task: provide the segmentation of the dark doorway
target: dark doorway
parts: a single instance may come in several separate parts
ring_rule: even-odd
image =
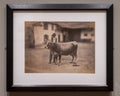
[[[79,42],[80,40],[80,32],[74,32],[73,39],[75,41]]]
[[[74,32],[69,32],[70,41],[75,41],[79,42],[80,40],[80,32],[76,32],[72,31]]]
[[[66,42],[66,37],[67,36],[63,35],[63,42]]]

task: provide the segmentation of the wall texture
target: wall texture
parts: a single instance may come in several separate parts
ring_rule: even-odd
[[[120,69],[119,71],[120,66],[119,61],[120,63],[120,46],[119,42],[120,38],[119,39],[120,34],[119,29],[120,31],[120,0],[0,0],[0,96],[55,96],[74,96],[120,96],[120,75],[119,77]],[[6,44],[6,4],[8,4],[9,3],[20,3],[24,4],[31,3],[56,3],[75,3],[113,3],[114,5],[114,91],[112,92],[17,92],[7,93],[6,90],[6,52],[4,48],[5,48]]]

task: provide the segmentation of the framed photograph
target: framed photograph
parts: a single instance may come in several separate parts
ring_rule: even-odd
[[[112,91],[113,89],[113,4],[29,4],[8,4],[7,7],[7,91]]]

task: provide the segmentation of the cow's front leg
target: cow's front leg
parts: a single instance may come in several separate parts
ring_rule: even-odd
[[[59,63],[61,63],[61,55],[59,55]]]
[[[56,55],[54,55],[53,58],[53,63],[57,64],[57,60],[58,56]]]
[[[50,52],[49,60],[49,64],[51,64],[52,59],[53,55],[52,57],[52,52]]]
[[[59,55],[59,66],[61,62],[61,55]]]

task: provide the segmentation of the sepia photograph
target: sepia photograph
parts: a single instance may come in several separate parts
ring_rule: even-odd
[[[71,21],[73,22],[68,22],[54,21],[56,22],[51,21],[47,22],[48,21],[26,21],[24,22],[25,30],[25,73],[82,73],[95,74],[95,22],[91,21],[87,22],[77,22]]]
[[[56,91],[112,91],[113,89],[113,28],[113,4],[7,4],[6,9],[6,24],[7,22],[6,31],[6,47],[7,45],[6,52],[6,57],[7,83],[6,90],[11,92],[14,91],[51,91],[49,92]]]

